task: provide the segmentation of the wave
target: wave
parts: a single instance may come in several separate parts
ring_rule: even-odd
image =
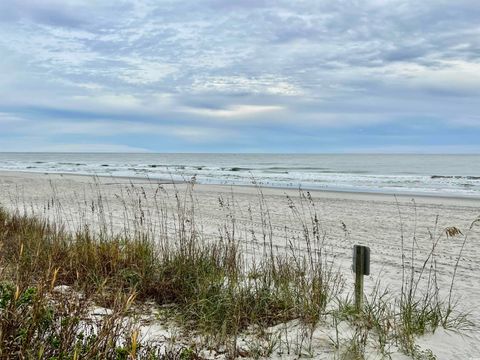
[[[253,171],[257,169],[242,167],[233,167],[231,168],[222,168],[222,170],[230,171],[234,172],[243,171]]]
[[[86,166],[86,164],[84,163],[78,163],[64,162],[60,162],[56,164],[60,165],[77,166]],[[35,162],[38,163],[43,163],[41,162]]]
[[[431,179],[458,179],[475,180],[480,180],[480,176],[470,176],[446,175],[433,175],[432,174]]]

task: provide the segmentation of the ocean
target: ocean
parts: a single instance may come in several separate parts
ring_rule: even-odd
[[[177,181],[190,180],[194,177],[198,183],[207,184],[252,185],[256,184],[269,187],[296,188],[323,190],[364,192],[376,192],[394,194],[415,194],[468,197],[480,198],[480,155],[430,155],[344,154],[199,154],[171,153],[167,154],[147,153],[138,154],[128,153],[0,153],[0,170],[23,171],[49,173],[64,173],[106,176],[137,177]]]

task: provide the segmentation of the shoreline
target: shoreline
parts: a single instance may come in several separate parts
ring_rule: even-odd
[[[299,188],[276,186],[266,186],[262,184],[254,185],[234,184],[196,183],[196,187],[205,187],[227,189],[247,190],[247,193],[260,188],[263,193],[272,191],[286,193],[292,195],[296,194],[300,191],[308,192],[318,198],[338,198],[371,200],[380,199],[398,199],[419,200],[422,202],[428,202],[432,201],[436,203],[443,201],[450,202],[477,202],[480,209],[480,196],[461,196],[454,194],[413,193],[400,193],[376,191],[346,190],[328,189],[324,190],[316,188]],[[49,172],[14,170],[8,170],[0,169],[0,178],[6,176],[13,176],[53,177],[66,178],[71,177],[81,179],[98,179],[121,180],[112,184],[102,183],[106,185],[119,185],[126,182],[133,183],[132,180],[136,183],[166,185],[182,185],[189,182],[170,179],[151,178],[138,176],[125,176],[103,175],[86,174],[62,172]]]

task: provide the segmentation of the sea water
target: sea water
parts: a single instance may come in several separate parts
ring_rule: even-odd
[[[211,184],[246,185],[324,190],[438,195],[445,196],[480,197],[480,155],[433,155],[353,154],[228,154],[144,153],[140,154],[122,153],[0,153],[0,170],[28,171],[32,172],[85,174],[98,176],[147,177],[153,180],[181,181],[195,179],[198,183]]]

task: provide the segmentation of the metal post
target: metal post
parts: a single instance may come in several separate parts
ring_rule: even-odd
[[[369,275],[370,271],[369,261],[370,253],[369,248],[365,246],[355,245],[353,249],[353,269],[355,273],[355,308],[357,313],[362,312],[363,308],[364,281],[364,275]]]

